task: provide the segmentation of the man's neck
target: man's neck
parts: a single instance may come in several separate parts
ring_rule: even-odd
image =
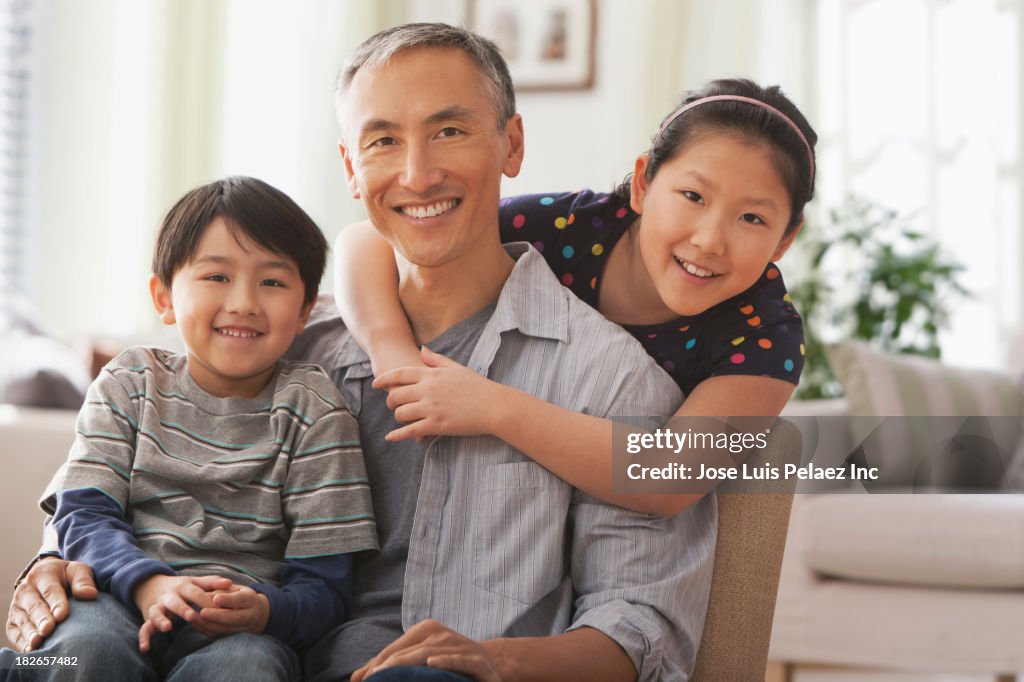
[[[496,301],[516,262],[495,239],[494,246],[489,246],[480,253],[467,254],[450,263],[436,267],[421,267],[399,259],[400,281],[399,286],[400,300],[410,321],[415,339],[421,344],[434,339],[483,308]]]

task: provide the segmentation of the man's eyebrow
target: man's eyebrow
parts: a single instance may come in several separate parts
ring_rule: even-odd
[[[360,128],[360,135],[365,135],[371,133],[379,132],[393,129],[399,127],[394,122],[379,118],[376,118],[367,120]]]
[[[476,114],[469,109],[456,105],[452,105],[432,114],[426,119],[426,123],[431,124],[436,124],[444,121],[457,120],[477,120]]]

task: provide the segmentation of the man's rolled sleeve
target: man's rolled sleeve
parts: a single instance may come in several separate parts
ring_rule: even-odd
[[[573,494],[571,572],[576,597],[572,629],[592,626],[615,641],[633,661],[640,681],[686,680],[694,665],[708,604],[717,532],[717,504],[713,493],[673,517],[663,518],[611,506],[577,490]],[[666,390],[663,372],[642,372],[609,412],[610,416],[647,416],[674,413],[679,391]]]

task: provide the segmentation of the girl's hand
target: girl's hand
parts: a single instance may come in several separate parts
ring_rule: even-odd
[[[494,433],[493,416],[500,410],[501,386],[444,356],[423,347],[421,351],[422,360],[428,366],[421,368],[407,367],[385,372],[374,380],[373,387],[388,391],[387,406],[393,410],[397,421],[407,425],[390,432],[385,438],[389,441],[399,441],[414,438],[420,439],[440,435],[464,436]]]

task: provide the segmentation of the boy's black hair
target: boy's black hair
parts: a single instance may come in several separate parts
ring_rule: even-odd
[[[315,222],[286,194],[258,179],[242,176],[234,176],[217,180],[189,191],[172,207],[163,220],[154,251],[152,271],[169,290],[174,274],[192,258],[207,227],[217,218],[222,218],[236,240],[242,235],[268,251],[290,257],[296,264],[305,288],[304,304],[309,304],[316,298],[326,263],[328,244]]]

